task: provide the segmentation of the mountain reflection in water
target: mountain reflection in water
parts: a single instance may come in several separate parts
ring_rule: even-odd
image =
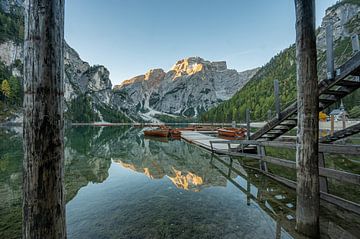
[[[302,238],[295,230],[296,193],[264,176],[254,168],[254,162],[250,167],[241,159],[225,157],[216,157],[194,146],[181,141],[164,141],[144,138],[140,129],[125,127],[76,127],[66,130],[65,147],[65,187],[67,206],[68,238],[242,238],[246,237],[261,238]],[[0,130],[0,238],[21,238],[21,192],[22,142],[20,134],[9,131]],[[324,238],[356,238],[359,233],[360,220],[358,216],[334,208],[322,207],[321,230]]]

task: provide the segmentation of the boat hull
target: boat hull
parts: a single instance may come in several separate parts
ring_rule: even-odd
[[[145,136],[158,137],[168,137],[169,135],[169,130],[146,130],[145,132],[144,130],[144,134]]]

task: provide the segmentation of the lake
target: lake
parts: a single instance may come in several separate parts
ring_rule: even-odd
[[[302,238],[295,230],[296,192],[263,175],[256,169],[258,162],[251,159],[243,158],[217,157],[193,145],[177,140],[148,139],[143,137],[141,129],[126,127],[98,127],[85,126],[66,129],[65,148],[65,174],[66,214],[68,238]],[[23,157],[22,148],[21,129],[0,129],[0,238],[21,238],[22,174],[22,163]],[[321,208],[321,232],[323,238],[356,238],[360,233],[360,217],[331,205],[324,204]],[[358,160],[345,161],[345,167],[357,172],[359,168]],[[293,152],[269,150],[269,153],[292,157]],[[343,193],[357,202],[359,192],[347,193],[343,189]],[[290,178],[294,176],[293,172],[283,173]],[[340,156],[344,160],[348,160],[345,156]],[[270,170],[280,170],[274,167]],[[334,163],[333,167],[340,167]]]

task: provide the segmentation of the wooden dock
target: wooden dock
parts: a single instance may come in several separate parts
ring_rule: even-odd
[[[225,142],[229,141],[228,140],[219,138],[208,134],[210,132],[196,131],[182,131],[181,134],[181,138],[188,142],[196,145],[211,151],[215,150],[219,151],[223,150],[224,151],[228,150],[228,146]],[[224,141],[224,143],[225,144],[215,144],[213,149],[210,142],[213,141]],[[241,144],[236,143],[230,145],[233,149]]]
[[[259,160],[259,171],[277,181],[291,188],[296,188],[296,182],[280,176],[275,175],[268,171],[267,163],[290,169],[295,171],[296,165],[295,161],[273,157],[266,155],[265,147],[286,148],[296,150],[296,142],[272,141],[242,140],[230,140],[222,139],[218,137],[209,135],[214,132],[190,131],[182,131],[182,139],[190,143],[205,149],[213,153],[213,154],[253,158],[255,160]],[[328,178],[335,179],[341,182],[349,183],[355,185],[360,185],[360,175],[353,173],[342,171],[324,167],[325,163],[325,153],[331,153],[353,155],[360,155],[360,149],[359,145],[345,145],[327,144],[319,143],[319,160],[320,162],[319,173],[321,180],[321,199],[356,213],[360,215],[360,204],[342,198],[329,193],[327,183]]]

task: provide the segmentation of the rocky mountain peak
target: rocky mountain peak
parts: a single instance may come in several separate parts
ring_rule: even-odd
[[[144,77],[144,80],[152,81],[156,81],[157,82],[163,79],[164,78],[166,73],[165,74],[164,70],[159,68],[160,69],[152,69],[147,72]]]
[[[227,66],[225,61],[213,62],[207,61],[200,57],[190,57],[178,61],[171,69],[174,73],[174,79],[181,76],[189,75],[189,76],[205,70],[206,71],[222,71],[227,70]]]

